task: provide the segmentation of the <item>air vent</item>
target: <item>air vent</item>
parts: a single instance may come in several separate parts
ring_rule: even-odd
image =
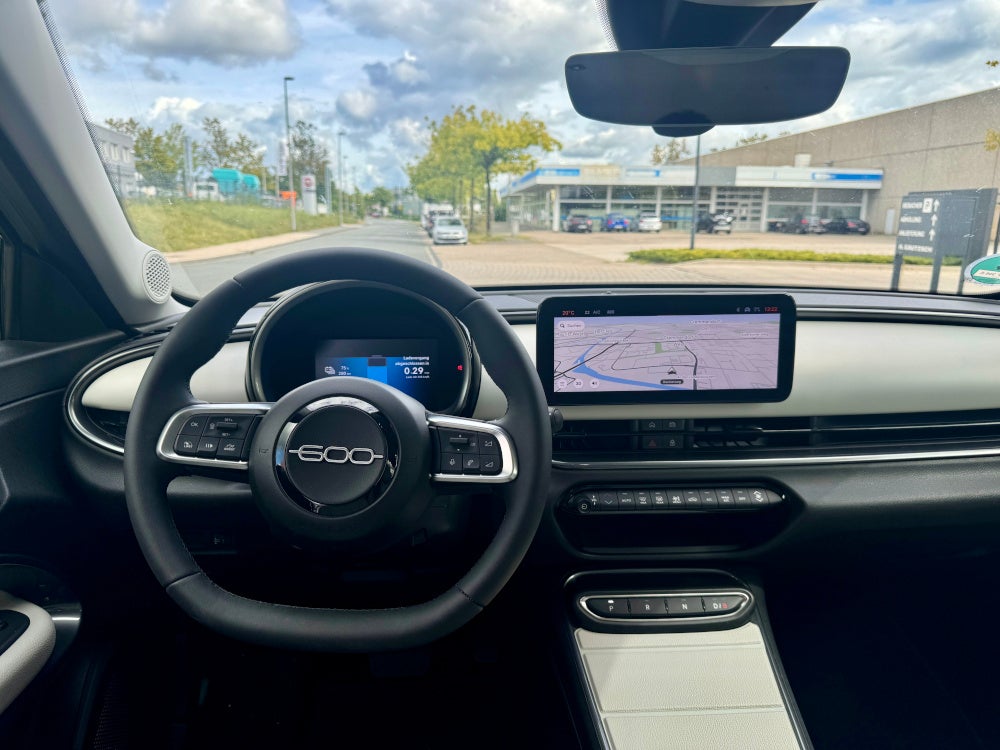
[[[116,445],[124,446],[129,412],[117,411],[85,407],[83,413],[89,421],[93,432],[103,439]]]
[[[858,456],[992,448],[1000,449],[1000,410],[958,412],[847,416],[665,420],[659,419],[640,420],[568,421],[554,437],[553,453],[556,460],[573,462],[739,460],[799,457]]]

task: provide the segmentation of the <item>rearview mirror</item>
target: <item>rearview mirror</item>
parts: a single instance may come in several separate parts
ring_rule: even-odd
[[[843,86],[851,59],[847,49],[834,47],[695,48],[625,51],[574,55],[567,60],[565,67],[569,95],[576,111],[589,119],[618,124],[684,128],[776,122],[799,118],[825,111],[835,102]]]

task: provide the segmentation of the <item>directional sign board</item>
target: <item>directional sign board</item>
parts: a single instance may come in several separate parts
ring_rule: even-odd
[[[930,291],[936,292],[942,263],[945,257],[957,257],[963,259],[963,266],[985,254],[997,199],[997,188],[976,190],[961,190],[908,193],[902,201],[891,288],[897,290],[904,258],[910,256],[933,258],[933,266]],[[960,277],[958,291],[961,291],[964,279]]]

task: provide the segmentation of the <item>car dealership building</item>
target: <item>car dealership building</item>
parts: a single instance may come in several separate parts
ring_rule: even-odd
[[[562,220],[571,213],[585,213],[596,218],[615,211],[634,217],[641,211],[651,211],[662,217],[665,228],[689,228],[694,198],[695,167],[685,165],[657,167],[622,167],[611,165],[552,166],[542,166],[511,183],[501,194],[508,198],[510,217],[526,228],[548,228],[559,230]],[[768,223],[814,214],[827,218],[839,217],[862,218],[867,214],[868,194],[881,187],[882,171],[877,169],[840,169],[801,167],[714,167],[702,166],[698,202],[698,210],[727,211],[735,217],[734,228],[738,231],[767,231]]]
[[[766,231],[769,225],[802,216],[861,218],[871,223],[873,232],[896,233],[902,197],[909,192],[1000,187],[1000,151],[985,150],[987,129],[1000,127],[1000,89],[993,89],[745,146],[702,155],[698,210],[731,212],[736,231]],[[561,220],[574,211],[598,217],[616,211],[635,216],[640,211],[658,212],[667,228],[689,228],[692,211],[695,177],[693,158],[669,166],[545,165],[515,180],[500,192],[509,201],[510,215],[524,227],[560,229]]]

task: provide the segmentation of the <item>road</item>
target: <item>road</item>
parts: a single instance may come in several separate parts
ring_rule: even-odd
[[[174,262],[175,288],[198,297],[245,268],[268,259],[311,248],[332,247],[356,247],[384,249],[435,264],[469,284],[480,287],[501,285],[648,284],[716,285],[720,284],[889,289],[892,264],[879,264],[709,259],[673,264],[645,264],[626,261],[627,251],[641,247],[686,247],[689,239],[679,233],[607,235],[574,235],[546,232],[526,232],[516,239],[498,236],[494,242],[460,246],[432,247],[425,233],[413,222],[381,219],[246,253],[239,242],[227,248],[225,256]],[[881,236],[855,237],[736,233],[732,236],[698,236],[698,247],[726,249],[761,247],[778,250],[810,249],[831,252],[891,255],[894,238]],[[904,291],[928,291],[931,267],[905,266],[900,287]],[[942,268],[940,292],[955,292],[961,268]],[[181,278],[185,270],[191,282]]]
[[[427,236],[415,223],[386,219],[382,219],[359,226],[333,230],[314,237],[249,253],[238,254],[206,260],[188,261],[174,266],[175,274],[180,266],[187,275],[191,284],[182,283],[176,285],[182,289],[191,287],[202,295],[244,269],[270,259],[306,250],[330,247],[345,247],[383,249],[428,262],[434,262]]]

